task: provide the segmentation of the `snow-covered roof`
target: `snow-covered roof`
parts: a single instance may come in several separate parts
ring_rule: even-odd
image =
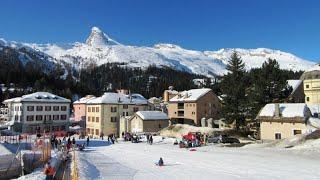
[[[281,117],[304,117],[306,116],[309,109],[306,104],[302,103],[285,103],[283,104],[279,104],[279,110]],[[275,104],[268,104],[263,107],[258,116],[261,117],[274,117],[275,115],[275,108],[276,108]]]
[[[74,104],[84,104],[88,102],[88,101],[96,98],[96,97],[92,95],[88,95],[86,96],[81,98],[73,103]]]
[[[293,88],[292,93],[294,93],[298,87],[299,87],[302,82],[302,80],[287,80],[288,85],[292,87]]]
[[[312,114],[312,115],[316,113],[319,113],[320,111],[320,105],[318,104],[309,104],[307,105],[310,110]]]
[[[137,115],[143,120],[168,120],[169,118],[167,114],[163,112],[159,111],[140,111],[136,112],[136,114]]]
[[[194,101],[198,100],[198,99],[206,94],[210,91],[212,90],[208,88],[204,88],[202,89],[193,89],[186,91],[180,92],[180,93],[169,100],[171,102],[179,102],[190,101]]]
[[[134,94],[128,95],[122,93],[118,93],[109,92],[105,93],[100,97],[98,97],[88,101],[87,104],[148,104],[148,101],[142,95],[138,94]]]
[[[59,102],[68,103],[72,102],[70,100],[53,94],[48,92],[36,92],[31,94],[25,95],[24,95],[21,97],[14,98],[5,100],[3,103],[18,102]]]

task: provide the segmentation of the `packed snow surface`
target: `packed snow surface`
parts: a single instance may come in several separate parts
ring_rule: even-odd
[[[308,109],[307,105],[303,103],[286,103],[284,104],[279,104],[280,113],[282,117],[305,117],[306,113]],[[268,104],[263,107],[258,116],[264,117],[263,116],[267,117],[271,117],[275,116],[275,104]]]
[[[180,179],[223,179],[227,180],[240,179],[277,179],[281,180],[286,179],[318,179],[320,176],[319,165],[320,156],[318,152],[294,151],[283,149],[239,148],[235,148],[219,147],[214,145],[198,148],[194,152],[187,149],[182,149],[172,144],[173,140],[162,139],[154,136],[154,144],[150,145],[143,143],[120,142],[113,145],[99,141],[91,141],[92,145],[76,155],[78,166],[80,179],[95,179],[126,180],[134,179],[138,180],[161,179]],[[165,166],[159,167],[155,165],[161,156],[164,160]]]

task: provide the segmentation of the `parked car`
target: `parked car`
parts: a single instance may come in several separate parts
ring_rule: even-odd
[[[208,139],[208,143],[240,143],[240,142],[237,138],[226,136],[228,135],[219,135],[217,136],[209,136]]]

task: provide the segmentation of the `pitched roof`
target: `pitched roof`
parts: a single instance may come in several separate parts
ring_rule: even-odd
[[[292,94],[293,94],[302,82],[302,80],[287,80],[288,85],[292,87],[293,89],[291,93]]]
[[[282,103],[284,104],[279,104],[279,108],[281,116],[281,117],[285,117],[289,118],[294,117],[306,117],[308,111],[310,111],[306,104],[302,103]],[[266,104],[261,110],[259,114],[258,113],[258,117],[274,117],[275,115],[275,108],[276,108],[275,104]]]
[[[48,92],[36,92],[31,94],[25,95],[24,95],[21,97],[14,98],[5,100],[3,103],[18,102],[61,102],[68,103],[72,102],[70,100],[53,94]]]
[[[93,99],[97,97],[93,96],[94,95],[88,95],[86,96],[81,98],[73,103],[74,104],[84,104],[88,102],[88,101]]]
[[[128,95],[120,93],[106,92],[108,93],[103,93],[105,94],[100,97],[98,97],[88,101],[87,104],[148,104],[148,101],[142,95],[138,94],[134,94]]]
[[[169,118],[167,114],[163,112],[159,111],[140,111],[136,112],[136,114],[137,115],[143,120],[168,120]]]
[[[195,101],[197,100],[212,90],[208,88],[204,88],[202,89],[193,89],[186,91],[181,92],[177,95],[170,99],[169,102],[178,102],[191,101]]]

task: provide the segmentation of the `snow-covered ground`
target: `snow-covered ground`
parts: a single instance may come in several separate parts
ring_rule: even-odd
[[[94,140],[90,142],[92,146],[81,152],[78,152],[77,157],[80,179],[154,179],[186,179],[264,179],[319,179],[320,175],[320,154],[316,151],[305,151],[302,149],[258,148],[233,148],[221,147],[213,145],[199,148],[195,151],[190,151],[186,149],[181,149],[177,146],[172,145],[172,139],[162,141],[155,137],[155,142],[152,146],[145,143],[134,144],[130,142],[121,142],[111,145],[104,141]],[[165,163],[165,167],[159,167],[154,164],[162,156]]]

